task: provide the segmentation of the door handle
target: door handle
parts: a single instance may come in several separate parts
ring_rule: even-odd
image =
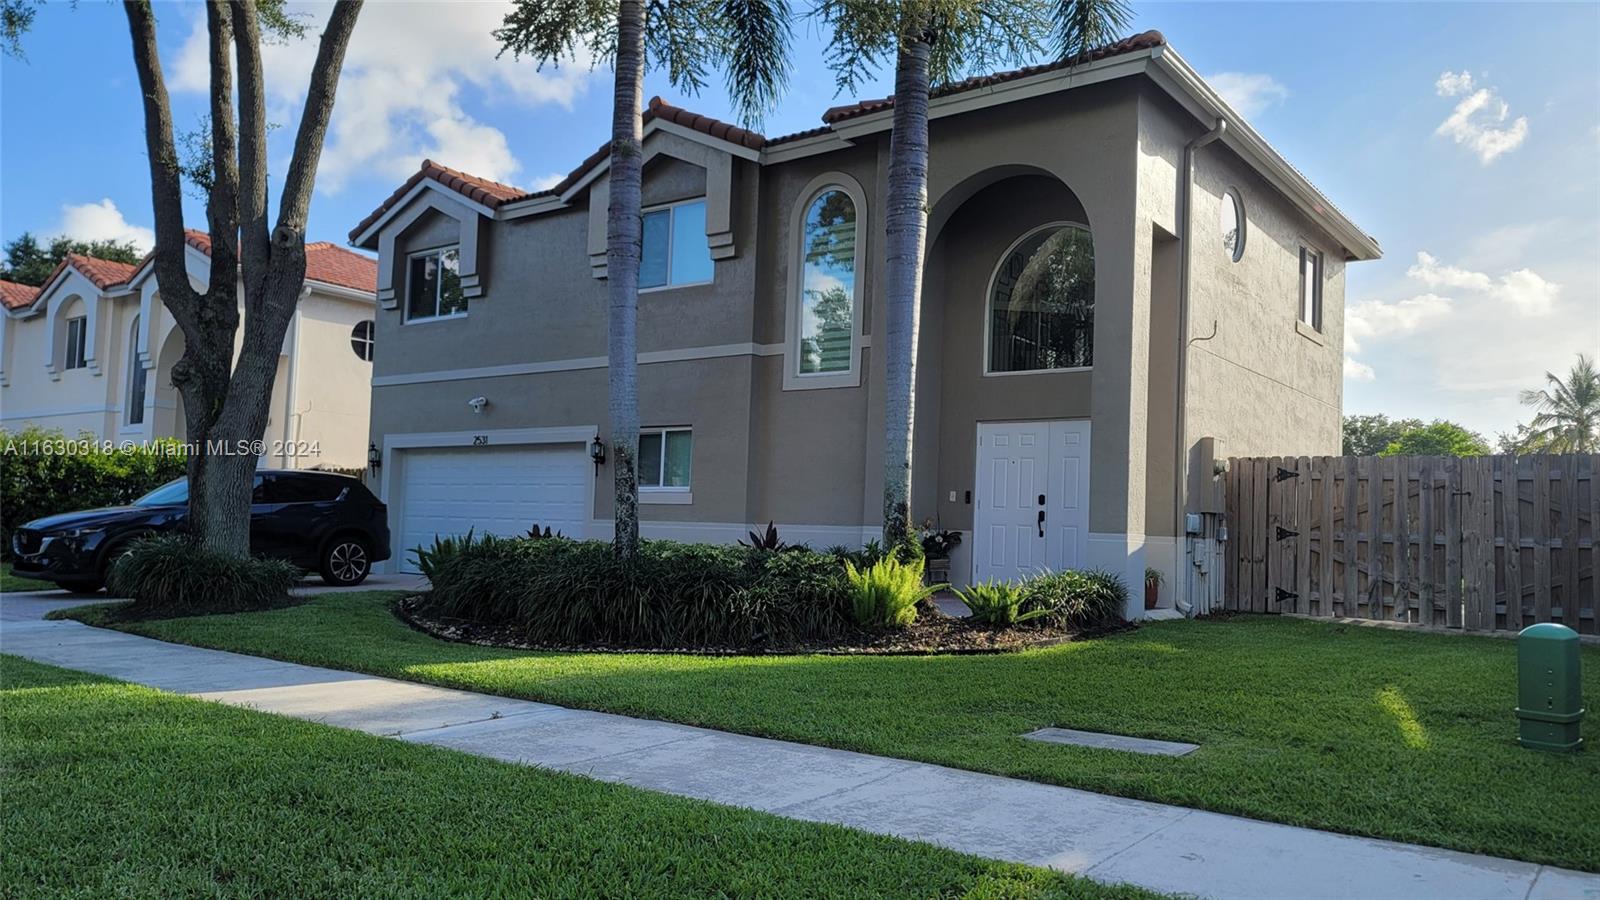
[[[1038,536],[1043,538],[1044,536],[1045,511],[1042,509],[1038,511],[1037,518]]]

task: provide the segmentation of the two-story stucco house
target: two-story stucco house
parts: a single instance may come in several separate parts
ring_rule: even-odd
[[[969,80],[938,91],[931,104],[930,212],[917,376],[913,516],[966,534],[952,567],[953,580],[1017,578],[1041,567],[1108,566],[1137,586],[1149,564],[1180,586],[1204,568],[1183,540],[1191,513],[1215,512],[1213,456],[1339,452],[1345,263],[1378,257],[1379,248],[1249,126],[1153,31],[1111,46],[1075,68],[1050,65]],[[883,213],[892,103],[883,99],[828,109],[819,128],[772,139],[653,100],[645,115],[644,236],[639,306],[642,514],[645,535],[728,542],[773,519],[787,540],[856,545],[880,531],[883,424]],[[610,536],[611,470],[591,461],[591,441],[607,442],[606,260],[607,155],[603,147],[552,189],[529,192],[428,163],[351,232],[354,244],[380,253],[372,441],[382,449],[381,490],[390,507],[397,565],[436,533],[525,531],[534,521],[573,536]]]
[[[152,260],[133,265],[74,255],[64,259],[41,288],[0,282],[5,315],[0,316],[0,424],[13,432],[29,425],[61,429],[69,438],[86,433],[103,442],[144,441],[185,435],[182,400],[170,377],[184,350],[184,336],[162,303]],[[262,465],[275,468],[362,468],[367,458],[377,264],[371,257],[326,242],[308,244],[305,290],[284,341],[275,381]],[[186,269],[193,284],[202,290],[210,277],[210,239],[202,232],[186,234]]]

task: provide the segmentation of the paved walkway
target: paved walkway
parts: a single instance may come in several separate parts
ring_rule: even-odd
[[[927,842],[972,854],[1054,868],[1110,883],[1128,882],[1158,891],[1218,898],[1392,898],[1456,900],[1593,900],[1600,897],[1600,876],[1507,860],[1329,833],[899,760],[427,686],[172,644],[74,623],[41,621],[45,611],[73,603],[48,594],[11,594],[0,600],[0,651],[199,697],[513,762],[552,768],[607,781]]]

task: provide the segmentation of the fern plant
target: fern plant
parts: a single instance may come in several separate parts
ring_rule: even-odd
[[[859,625],[870,627],[906,627],[916,620],[917,604],[949,586],[944,584],[923,586],[923,561],[903,562],[891,555],[864,569],[858,569],[850,560],[845,562],[846,576],[850,587],[853,615]]]
[[[1007,581],[990,581],[972,584],[965,589],[956,589],[955,593],[971,611],[970,619],[980,624],[1001,627],[1019,624],[1045,616],[1048,611],[1039,607],[1023,612],[1021,608],[1029,596],[1022,585]]]

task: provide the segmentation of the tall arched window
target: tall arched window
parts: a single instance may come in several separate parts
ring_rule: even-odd
[[[827,187],[815,195],[806,208],[801,231],[801,268],[798,373],[808,375],[848,372],[853,364],[853,337],[856,319],[856,282],[857,210],[851,195],[839,187]]]
[[[1092,367],[1095,290],[1093,242],[1089,230],[1078,224],[1058,223],[1033,230],[1014,243],[998,265],[989,291],[987,373],[996,374]]]
[[[135,315],[132,321],[128,349],[129,383],[126,420],[128,425],[138,425],[143,424],[147,385],[147,372],[139,358],[138,349],[138,340],[141,321],[140,316]]]

